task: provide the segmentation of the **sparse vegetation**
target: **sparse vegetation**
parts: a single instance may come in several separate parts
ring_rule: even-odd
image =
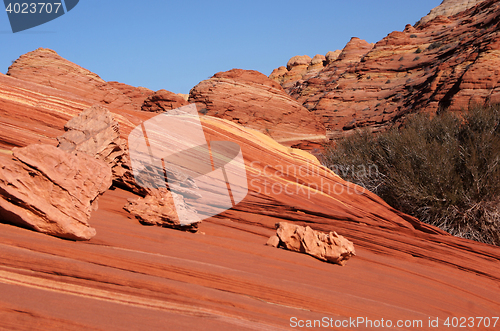
[[[440,48],[442,46],[442,42],[433,42],[433,43],[429,45],[428,50],[432,50],[438,48]]]
[[[491,107],[475,107],[461,117],[454,114],[445,112],[432,118],[425,114],[411,115],[401,129],[395,129],[376,135],[363,130],[338,141],[334,144],[326,147],[323,157],[324,164],[336,170],[343,177],[376,193],[392,206],[418,218],[422,221],[436,226],[454,235],[490,244],[500,245],[500,105]],[[360,169],[361,165],[365,169],[371,169],[375,166],[378,171],[349,171],[349,169]]]
[[[419,47],[418,47],[415,52],[416,53],[418,54],[422,52],[422,49]]]

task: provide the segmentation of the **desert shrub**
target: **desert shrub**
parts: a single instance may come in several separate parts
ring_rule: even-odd
[[[440,48],[442,46],[442,42],[438,41],[436,41],[429,45],[428,50],[437,49],[435,48]]]
[[[432,118],[425,114],[417,114],[409,117],[403,127],[375,135],[365,131],[359,131],[352,135],[339,140],[326,147],[321,161],[345,179],[367,188],[382,197],[388,204],[425,222],[436,226],[454,235],[500,246],[500,105],[487,108],[475,107],[461,117],[445,112]],[[371,169],[371,171],[353,171],[360,168]]]

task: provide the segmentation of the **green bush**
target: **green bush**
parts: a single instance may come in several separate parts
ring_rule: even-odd
[[[454,114],[445,112],[432,118],[425,114],[416,114],[408,117],[403,127],[375,135],[365,131],[360,131],[326,146],[322,159],[323,163],[338,173],[341,177],[364,187],[376,193],[392,206],[418,218],[422,221],[436,226],[454,235],[500,246],[500,106],[487,107],[475,107],[460,117]],[[359,169],[370,169],[370,171],[359,171]]]

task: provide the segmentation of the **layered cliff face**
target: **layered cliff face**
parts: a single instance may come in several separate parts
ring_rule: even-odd
[[[54,88],[61,91],[69,92],[76,95],[110,107],[131,110],[137,109],[137,105],[143,102],[137,102],[137,97],[144,96],[144,99],[153,93],[146,88],[134,88],[125,84],[109,83],[101,79],[98,75],[63,58],[54,51],[49,49],[40,48],[36,50],[23,55],[10,66],[7,75],[16,78]]]
[[[278,141],[289,146],[302,140],[324,140],[326,136],[323,124],[305,108],[294,99],[287,95],[280,85],[257,71],[249,70],[234,69],[229,71],[217,73],[209,79],[201,82],[190,91],[189,102],[196,103],[201,114],[230,120],[249,128],[255,129],[268,135]]]
[[[379,130],[392,124],[409,113],[419,111],[434,112],[441,108],[448,108],[455,111],[465,109],[475,104],[487,104],[500,102],[500,84],[498,80],[500,59],[500,30],[499,26],[500,4],[496,1],[485,1],[450,18],[440,16],[415,28],[408,24],[402,32],[393,32],[373,46],[356,38],[350,41],[336,60],[311,77],[306,76],[291,85],[284,83],[286,91],[315,115],[322,120],[331,136],[336,136],[356,127],[370,127],[374,130]],[[279,82],[275,72],[273,78]],[[283,72],[281,78],[288,74]]]

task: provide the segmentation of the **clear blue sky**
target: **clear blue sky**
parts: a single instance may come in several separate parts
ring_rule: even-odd
[[[71,11],[55,20],[23,32],[12,34],[6,11],[0,14],[0,72],[6,73],[11,62],[23,54],[40,47],[51,48],[67,59],[98,74],[106,81],[116,81],[157,90],[162,88],[178,93],[186,93],[199,82],[218,72],[237,68],[257,70],[267,75],[275,68],[286,64],[289,58],[296,55],[326,54],[330,50],[342,49],[353,35],[374,43],[395,30],[402,31],[407,23],[414,24],[434,7],[440,4],[442,0],[363,0],[297,1],[265,0],[197,1],[191,0],[177,1],[161,0],[139,1],[80,0],[79,4]]]

